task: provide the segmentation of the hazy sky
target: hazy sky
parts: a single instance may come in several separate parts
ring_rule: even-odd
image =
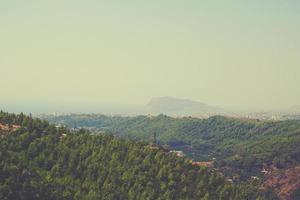
[[[63,103],[72,105],[89,103],[90,105],[103,104],[115,104],[142,105],[147,103],[151,97],[172,96],[192,99],[214,105],[250,108],[261,107],[275,108],[300,105],[300,0],[253,0],[249,1],[227,0],[210,1],[188,0],[117,1],[85,0],[2,0],[0,4],[0,81],[1,87],[0,104],[8,103],[33,102],[57,104]]]

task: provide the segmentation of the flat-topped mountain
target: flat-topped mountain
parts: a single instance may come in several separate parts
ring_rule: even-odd
[[[150,101],[146,106],[146,110],[150,113],[155,114],[159,114],[161,113],[169,115],[176,115],[180,116],[187,115],[192,115],[194,116],[206,114],[208,115],[213,114],[217,114],[224,113],[224,110],[218,107],[212,106],[199,102],[187,99],[174,98],[174,97],[167,96],[165,97],[154,98],[150,100]]]

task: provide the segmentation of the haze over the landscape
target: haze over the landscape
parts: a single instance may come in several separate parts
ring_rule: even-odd
[[[64,0],[24,1],[10,0],[0,2],[0,34],[1,108],[9,111],[48,112],[54,111],[75,112],[104,112],[112,107],[117,111],[145,105],[154,97],[169,96],[193,100],[220,107],[249,110],[287,109],[300,104],[299,76],[300,72],[300,25],[300,2],[292,0],[280,1],[221,1],[217,3],[210,1],[176,1],[172,0],[158,1],[76,1]]]
[[[200,200],[300,200],[300,1],[294,0],[221,0],[217,1],[181,0],[142,1],[134,0],[120,1],[84,0],[1,0],[0,6],[0,200]]]

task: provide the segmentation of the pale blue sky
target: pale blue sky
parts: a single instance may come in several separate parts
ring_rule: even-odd
[[[11,0],[0,2],[0,38],[1,102],[34,102],[55,104],[66,103],[75,105],[88,103],[92,105],[107,104],[144,105],[151,97],[168,96],[187,98],[215,105],[249,108],[282,108],[300,104],[300,36],[300,1],[293,0],[237,1],[232,0],[206,1],[184,1],[168,0],[153,1],[45,0]]]

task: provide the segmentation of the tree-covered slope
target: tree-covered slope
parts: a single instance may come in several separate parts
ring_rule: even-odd
[[[242,175],[242,179],[248,178],[254,175],[258,175],[264,165],[275,165],[279,167],[288,167],[300,164],[300,120],[274,121],[265,121],[229,118],[220,116],[211,117],[207,119],[185,118],[174,118],[163,115],[155,117],[144,116],[130,117],[109,117],[101,115],[68,115],[70,116],[48,117],[47,119],[54,123],[60,123],[71,127],[75,124],[80,127],[92,127],[108,131],[116,135],[135,140],[140,140],[151,141],[153,133],[156,133],[160,143],[169,146],[169,148],[182,150],[190,157],[196,160],[209,160],[216,158],[215,165],[220,167],[224,166],[231,168]]]
[[[263,199],[258,194],[255,188],[250,185],[242,186],[227,183],[221,174],[202,168],[190,165],[189,159],[181,158],[160,149],[154,149],[145,144],[116,138],[110,135],[90,134],[83,130],[73,133],[64,128],[58,128],[38,119],[32,119],[23,115],[14,115],[0,112],[0,123],[5,124],[22,125],[18,130],[14,130],[0,138],[0,199],[106,199],[104,200],[145,199],[213,199]]]

